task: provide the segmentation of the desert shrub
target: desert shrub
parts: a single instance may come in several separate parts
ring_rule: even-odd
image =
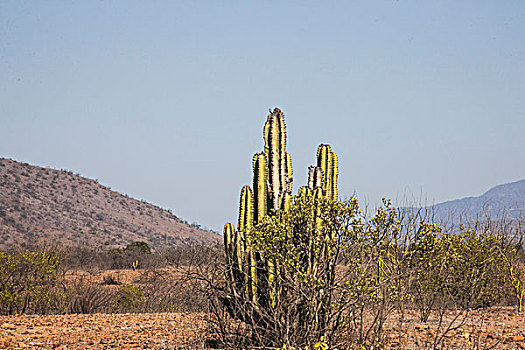
[[[142,241],[137,241],[127,245],[124,249],[124,253],[125,252],[129,254],[135,254],[144,255],[151,254],[151,251],[152,252],[150,247],[146,242]]]
[[[105,249],[82,246],[68,247],[64,252],[64,268],[70,270],[82,270],[86,271],[91,270],[128,269],[136,268],[137,269],[143,269],[164,267],[167,265],[166,260],[162,253],[152,251],[147,243],[138,241],[130,244],[124,248],[115,248]]]
[[[144,292],[138,287],[132,284],[122,284],[118,289],[113,297],[114,307],[114,311],[123,313],[128,312],[137,312],[141,311],[144,301]]]
[[[48,313],[61,308],[63,296],[59,288],[59,269],[62,259],[60,255],[53,251],[45,249],[41,249],[36,251],[26,251],[0,252],[0,311],[2,314],[25,313]]]
[[[381,346],[383,339],[383,325],[394,309],[402,307],[407,299],[407,284],[410,278],[406,270],[408,254],[407,249],[407,242],[408,236],[403,231],[399,214],[388,200],[383,200],[383,205],[377,208],[374,216],[370,218],[363,216],[359,219],[359,223],[346,243],[344,251],[344,258],[340,263],[341,268],[346,272],[340,275],[345,286],[340,303],[345,306],[346,311],[342,316],[342,324],[340,332],[341,342],[347,346]]]
[[[112,291],[89,282],[81,278],[80,278],[65,284],[65,294],[67,298],[67,313],[76,313],[85,314],[111,312],[114,304],[112,301],[113,299],[113,295]]]
[[[114,261],[112,256],[105,251],[100,249],[84,246],[73,246],[63,250],[64,259],[62,266],[65,270],[106,270],[111,268]]]
[[[506,296],[506,300],[511,300],[510,304],[515,304],[519,313],[523,310],[523,302],[525,295],[525,258],[524,254],[525,232],[525,226],[523,220],[508,220],[504,213],[499,218],[491,218],[487,214],[485,220],[476,222],[468,226],[468,231],[480,232],[482,236],[491,238],[494,242],[491,248],[495,253],[497,262],[496,266],[498,270],[500,278],[493,282],[500,283],[502,294]]]
[[[162,251],[160,253],[166,263],[166,265],[177,268],[182,267],[190,267],[199,268],[209,264],[217,258],[223,258],[223,245],[185,245],[166,248]]]
[[[154,270],[144,271],[143,275],[133,283],[139,286],[143,292],[143,299],[142,312],[205,312],[207,309],[207,299],[201,285],[201,282],[196,278],[194,273],[184,269],[180,269],[175,272],[170,272]]]
[[[418,233],[410,247],[410,273],[414,276],[410,289],[415,303],[421,312],[421,321],[426,321],[431,311],[437,308],[456,308],[463,309],[488,307],[501,302],[509,294],[509,275],[505,268],[505,257],[508,253],[509,246],[506,242],[506,236],[498,232],[486,231],[475,231],[462,226],[460,232],[454,233],[443,232],[442,228],[434,224],[421,222]]]
[[[455,299],[459,307],[464,309],[489,307],[498,303],[502,300],[507,290],[507,286],[505,276],[502,272],[501,267],[503,263],[498,248],[500,243],[495,234],[464,230],[458,234],[446,234],[441,238],[449,245],[447,258],[450,262],[449,273],[449,280],[445,285],[450,291],[450,296]]]

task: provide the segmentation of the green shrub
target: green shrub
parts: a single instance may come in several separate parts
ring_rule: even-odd
[[[60,303],[63,296],[57,288],[59,280],[58,273],[62,258],[56,252],[44,249],[34,251],[0,252],[0,313],[5,314],[24,313],[28,312],[33,313],[40,313],[45,312],[50,308],[56,309]]]

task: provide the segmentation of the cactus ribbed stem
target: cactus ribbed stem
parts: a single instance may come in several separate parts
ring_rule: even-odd
[[[323,173],[321,167],[317,166],[310,166],[309,169],[308,183],[308,187],[313,190],[314,189],[320,187],[322,187]]]
[[[337,155],[333,152],[331,152],[332,156],[332,171],[331,188],[332,198],[333,200],[337,200],[338,196],[338,189],[337,185],[338,177],[338,160]]]
[[[224,242],[226,257],[226,262],[228,266],[231,266],[233,262],[234,252],[233,238],[234,232],[234,228],[233,224],[227,222],[224,226],[223,234],[224,238]]]
[[[333,200],[337,200],[337,187],[338,165],[337,157],[335,153],[331,151],[331,146],[322,144],[318,146],[317,157],[317,166],[321,168],[323,173],[323,179],[322,184],[325,196]]]
[[[282,202],[282,194],[291,192],[292,184],[292,172],[291,159],[286,152],[286,128],[284,120],[284,114],[276,107],[269,115],[264,128],[265,148],[265,152],[268,163],[268,172],[270,203],[270,209],[277,210]]]
[[[244,185],[241,191],[240,202],[239,218],[238,223],[238,231],[245,231],[253,226],[253,211],[254,207],[253,202],[253,192],[249,185]]]
[[[234,238],[235,252],[236,263],[237,265],[235,269],[236,280],[237,284],[244,284],[245,274],[244,268],[245,244],[246,240],[244,231],[238,231]]]
[[[313,197],[315,201],[319,201],[322,200],[323,196],[324,196],[322,188],[318,187],[313,192]],[[315,220],[318,231],[322,229],[322,220],[320,217],[320,210],[318,206],[317,209],[315,211]]]
[[[245,289],[246,295],[250,295],[255,304],[257,301],[257,285],[256,264],[255,257],[249,236],[245,233],[253,227],[254,219],[254,212],[253,193],[249,185],[245,185],[242,189],[241,193],[239,217],[239,222],[238,227],[239,233],[243,232],[243,250],[241,258],[242,264],[241,270],[243,272],[246,283],[245,284]]]
[[[285,211],[287,211],[291,208],[293,200],[293,196],[291,194],[287,193],[285,193],[283,197],[282,205],[281,209]]]
[[[223,233],[224,239],[225,255],[227,274],[229,279],[234,280],[233,269],[234,265],[234,261],[236,261],[235,246],[233,241],[234,237],[234,226],[230,223],[225,223]],[[229,284],[228,288],[231,292],[231,287]]]
[[[255,258],[256,255],[254,251],[250,240],[248,236],[246,238],[246,263],[247,267],[246,276],[247,283],[246,284],[246,289],[247,295],[249,295],[255,306],[258,302],[257,285],[257,261]]]
[[[286,173],[287,177],[286,182],[287,180],[287,186],[286,191],[290,194],[292,193],[293,181],[293,172],[291,155],[288,153],[286,153]]]
[[[278,122],[279,126],[279,146],[278,150],[279,156],[279,191],[280,195],[284,194],[288,188],[288,177],[287,170],[288,172],[287,161],[288,159],[286,149],[286,128],[284,120],[284,114],[279,110]]]
[[[254,155],[253,160],[253,173],[254,203],[254,224],[257,224],[263,217],[267,215],[268,211],[268,205],[267,200],[268,192],[267,183],[268,179],[267,168],[267,159],[265,153],[259,153]]]
[[[312,194],[312,190],[307,186],[301,186],[298,191],[298,195],[301,196],[310,196]]]

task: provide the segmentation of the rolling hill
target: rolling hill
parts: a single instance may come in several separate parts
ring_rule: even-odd
[[[177,217],[169,211],[144,201],[140,201],[116,192],[92,179],[85,178],[68,171],[39,167],[0,157],[0,249],[15,245],[25,245],[43,240],[57,242],[62,245],[115,246],[124,246],[135,241],[144,241],[156,248],[189,244],[212,244],[220,240],[220,235],[201,229],[198,225],[190,225]]]

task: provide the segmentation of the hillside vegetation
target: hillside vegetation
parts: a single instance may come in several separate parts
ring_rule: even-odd
[[[18,162],[8,159],[0,158],[0,250],[15,245],[24,245],[44,240],[67,245],[86,245],[91,247],[104,246],[125,246],[135,241],[144,241],[155,248],[195,243],[202,244],[212,244],[218,242],[220,235],[201,229],[196,225],[190,225],[168,211],[152,204],[134,199],[116,192],[92,179],[85,178],[68,171],[45,168]]]

